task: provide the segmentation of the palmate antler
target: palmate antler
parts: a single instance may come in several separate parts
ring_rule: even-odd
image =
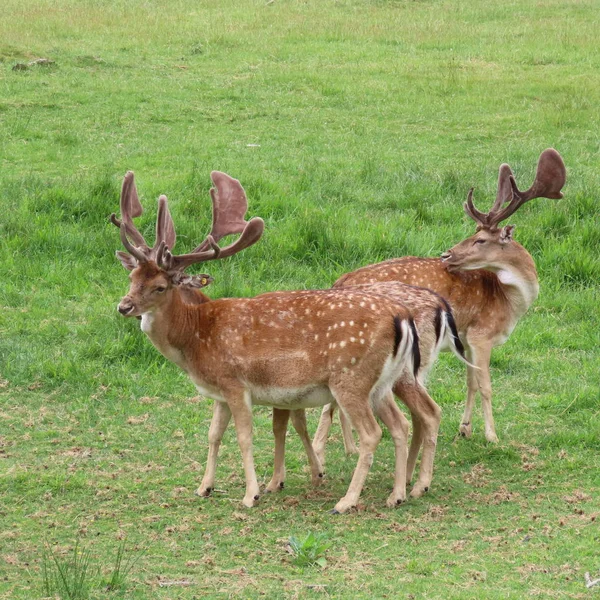
[[[222,172],[212,171],[211,178],[215,187],[210,189],[210,193],[213,205],[213,221],[211,231],[207,238],[189,254],[177,256],[171,255],[169,248],[165,249],[160,259],[161,265],[167,270],[175,270],[180,271],[195,263],[231,256],[259,241],[265,227],[262,218],[256,217],[247,222],[244,217],[247,211],[247,198],[244,190],[239,181]],[[223,248],[218,247],[218,241],[225,236],[236,233],[241,233],[240,237],[233,243]]]
[[[119,228],[122,242],[127,251],[140,264],[154,259],[157,265],[171,273],[181,272],[192,264],[231,256],[256,243],[262,235],[264,228],[263,220],[256,217],[247,222],[244,218],[247,211],[247,200],[245,192],[239,181],[222,172],[214,171],[210,175],[215,187],[210,190],[213,206],[213,221],[210,233],[204,241],[190,253],[178,256],[171,253],[176,241],[174,224],[168,208],[167,196],[161,195],[159,199],[155,244],[151,249],[133,223],[132,218],[142,215],[142,209],[135,186],[133,172],[129,171],[125,176],[120,201],[122,220],[117,219],[115,214],[111,215],[111,221]],[[217,243],[223,237],[241,232],[240,237],[233,243],[223,248],[219,247]],[[127,253],[117,252],[118,257],[127,268],[135,268]]]
[[[553,199],[559,199],[564,196],[560,191],[566,181],[566,170],[561,155],[555,150],[551,148],[545,150],[540,156],[533,185],[527,191],[519,191],[513,174],[508,164],[502,164],[499,171],[498,188],[497,196],[493,206],[488,213],[481,212],[473,205],[473,188],[469,191],[467,200],[464,205],[464,210],[478,225],[478,229],[496,229],[498,224],[508,218],[517,211],[520,206],[532,199],[542,197]],[[509,204],[502,208],[505,203]]]

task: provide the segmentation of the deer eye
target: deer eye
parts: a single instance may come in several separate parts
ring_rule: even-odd
[[[167,289],[166,286],[160,286],[154,289],[156,290],[153,290],[157,293],[164,293],[166,290]]]
[[[482,244],[486,242],[486,240],[482,239],[477,239],[479,240],[475,240],[474,244]]]

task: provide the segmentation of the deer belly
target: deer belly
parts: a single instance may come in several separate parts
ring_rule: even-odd
[[[308,408],[319,407],[334,401],[332,394],[327,386],[314,386],[299,388],[263,387],[251,386],[250,391],[253,404],[269,406],[290,410]]]
[[[202,382],[198,383],[197,381],[193,380],[195,386],[197,390],[201,395],[205,397],[210,398],[216,401],[225,401],[225,399],[217,388],[206,384]]]

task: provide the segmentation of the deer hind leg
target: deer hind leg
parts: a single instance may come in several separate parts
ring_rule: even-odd
[[[386,501],[387,506],[391,508],[406,502],[407,452],[407,443],[409,426],[406,418],[397,406],[392,395],[391,391],[382,399],[375,409],[377,415],[383,422],[389,430],[395,445],[395,471],[393,491]]]
[[[420,452],[423,439],[423,426],[419,414],[411,411],[412,431],[411,443],[408,455],[406,476],[407,480],[407,484],[411,482],[413,477],[419,452]]]
[[[196,492],[198,496],[208,497],[214,488],[214,483],[218,452],[223,435],[227,427],[231,417],[231,411],[226,403],[215,401],[213,407],[213,415],[208,433],[209,445],[206,469],[203,479],[200,486]]]
[[[370,407],[369,393],[370,389],[361,395],[356,386],[348,386],[346,389],[332,390],[337,402],[341,409],[346,411],[359,437],[359,455],[356,468],[346,494],[336,505],[333,511],[335,513],[343,513],[356,506],[369,471],[372,464],[375,450],[381,438],[382,433]]]
[[[413,415],[413,421],[417,434],[413,433],[407,467],[407,477],[413,474],[420,446],[423,448],[418,480],[413,487],[410,494],[411,497],[419,497],[429,490],[432,481],[434,460],[441,417],[441,410],[422,385],[417,382],[404,381],[400,380],[394,385],[394,393],[402,399]]]
[[[274,453],[274,467],[272,479],[266,487],[264,492],[268,493],[283,489],[285,480],[285,446],[287,427],[291,411],[273,408],[272,426],[273,430],[275,444]]]
[[[300,409],[290,411],[291,415],[292,423],[302,442],[305,449],[311,470],[311,478],[313,486],[317,486],[321,484],[323,480],[323,469],[320,461],[314,449],[309,436],[307,427],[305,410]]]

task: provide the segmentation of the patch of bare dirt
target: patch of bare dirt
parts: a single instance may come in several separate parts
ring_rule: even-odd
[[[127,422],[127,424],[136,425],[145,423],[148,419],[150,414],[146,413],[140,416],[132,416],[128,417]]]
[[[469,473],[464,473],[462,476],[465,483],[474,487],[477,488],[483,487],[489,483],[489,476],[493,472],[489,469],[487,469],[483,464],[479,463],[474,465]]]

